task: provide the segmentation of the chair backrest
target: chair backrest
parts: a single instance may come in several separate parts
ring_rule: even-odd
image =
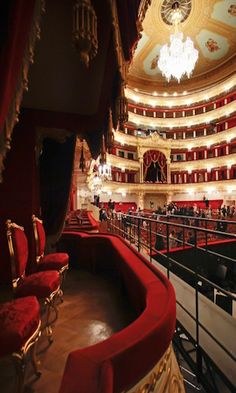
[[[32,215],[33,229],[35,242],[36,252],[36,262],[38,263],[43,256],[44,254],[45,245],[46,241],[46,237],[44,229],[42,220],[41,220],[37,217],[34,215]]]
[[[28,243],[27,238],[24,232],[24,228],[20,226],[15,223],[11,222],[11,220],[7,220],[6,224],[7,228],[7,235],[8,245],[10,254],[13,285],[15,288],[19,280],[25,275],[25,271],[28,259]]]

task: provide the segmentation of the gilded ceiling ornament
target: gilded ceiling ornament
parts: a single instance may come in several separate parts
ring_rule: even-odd
[[[214,52],[219,50],[221,48],[217,45],[219,44],[214,40],[215,39],[209,38],[205,44],[205,45],[209,51],[210,52]]]
[[[152,70],[157,68],[157,62],[159,58],[159,55],[156,55],[151,62],[150,69],[152,69]]]
[[[173,24],[172,17],[173,9],[177,7],[175,6],[178,5],[178,7],[181,11],[181,18],[180,23],[184,22],[188,17],[191,11],[192,5],[192,0],[181,0],[177,1],[173,0],[164,0],[161,7],[161,16],[163,20],[166,24],[171,25]]]
[[[236,17],[236,5],[235,4],[231,4],[228,10],[228,12],[231,16]]]

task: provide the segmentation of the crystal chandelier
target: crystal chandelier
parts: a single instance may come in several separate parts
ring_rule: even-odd
[[[171,22],[174,26],[174,34],[170,34],[170,47],[166,43],[160,50],[160,54],[158,62],[158,66],[162,73],[162,75],[167,79],[168,83],[172,77],[178,80],[178,83],[180,83],[180,79],[186,74],[189,79],[194,68],[198,58],[198,50],[194,48],[194,45],[192,41],[188,36],[184,42],[183,40],[183,33],[178,30],[180,23],[182,19],[182,15],[181,11],[179,7],[179,3],[176,1],[173,5],[173,9],[171,13]]]
[[[100,165],[98,167],[98,174],[100,178],[104,181],[105,180],[110,180],[111,178],[111,166],[108,164],[104,163],[100,163]]]

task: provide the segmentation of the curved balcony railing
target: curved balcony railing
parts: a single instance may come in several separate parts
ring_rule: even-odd
[[[178,321],[175,340],[178,346],[182,334],[192,347],[191,351],[184,353],[185,359],[189,363],[196,374],[198,379],[209,393],[221,393],[225,388],[231,392],[235,392],[236,384],[236,376],[234,372],[236,365],[236,343],[232,339],[235,333],[236,301],[236,288],[234,279],[230,282],[226,280],[227,269],[230,271],[229,277],[236,276],[236,260],[233,256],[224,250],[230,250],[229,246],[236,245],[236,234],[208,229],[208,222],[213,221],[217,223],[218,220],[209,220],[199,219],[198,225],[187,225],[162,218],[161,222],[159,216],[151,219],[146,216],[117,213],[108,223],[108,230],[114,233],[119,234],[139,250],[149,254],[150,262],[162,267],[175,287],[177,303],[177,317]],[[200,263],[190,267],[186,260],[191,260],[191,255],[199,255],[212,262],[213,272],[215,263],[215,277],[209,277]],[[221,309],[217,303],[217,295],[229,300],[232,310],[230,315]],[[157,250],[153,243],[158,238],[163,240],[165,249]],[[175,230],[182,233],[181,239],[169,235]],[[203,365],[212,369],[212,373],[206,373]],[[192,239],[187,239],[186,234],[190,230],[192,234]],[[179,247],[171,248],[173,239]],[[236,222],[230,221],[230,224],[236,227]],[[221,245],[221,249],[214,246]],[[181,258],[177,257],[180,251]]]

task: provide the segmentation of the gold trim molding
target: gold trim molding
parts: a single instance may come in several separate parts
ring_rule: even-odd
[[[236,101],[232,101],[226,105],[205,113],[196,115],[190,117],[174,118],[157,118],[140,115],[136,114],[132,112],[129,112],[129,122],[134,124],[138,127],[143,126],[150,128],[154,127],[158,129],[162,127],[168,128],[187,127],[191,127],[196,126],[202,124],[206,124],[215,121],[219,122],[220,119],[224,118],[233,114],[236,112]]]
[[[139,382],[134,387],[127,391],[123,392],[124,393],[184,393],[185,391],[182,374],[181,374],[173,349],[171,344],[160,360],[150,372]]]
[[[114,134],[114,140],[122,145],[139,146],[149,146],[160,149],[162,147],[168,149],[180,149],[181,151],[202,147],[206,147],[208,148],[213,145],[222,143],[226,141],[228,143],[235,138],[236,134],[236,127],[232,127],[224,131],[219,132],[219,133],[207,136],[193,138],[179,139],[165,139],[161,136],[155,132],[150,135],[146,137],[142,137],[125,134],[122,132],[116,131]]]
[[[210,182],[192,183],[182,183],[178,184],[158,183],[128,183],[109,181],[103,183],[102,192],[110,192],[108,191],[116,192],[121,192],[121,190],[129,194],[149,193],[162,194],[168,193],[170,192],[174,194],[180,193],[184,193],[188,194],[190,190],[193,192],[206,193],[206,190],[210,189],[212,190],[216,190],[219,192],[226,193],[230,190],[232,191],[236,190],[235,180],[212,181]]]
[[[234,74],[224,80],[224,81],[197,92],[188,93],[188,92],[183,93],[179,93],[177,96],[166,92],[166,96],[157,93],[153,94],[136,90],[129,86],[128,85],[125,92],[127,98],[133,102],[137,102],[141,105],[145,105],[157,107],[169,107],[170,101],[173,108],[177,108],[181,106],[195,105],[201,102],[209,101],[215,97],[225,96],[228,91],[235,89],[236,85],[236,72]]]

